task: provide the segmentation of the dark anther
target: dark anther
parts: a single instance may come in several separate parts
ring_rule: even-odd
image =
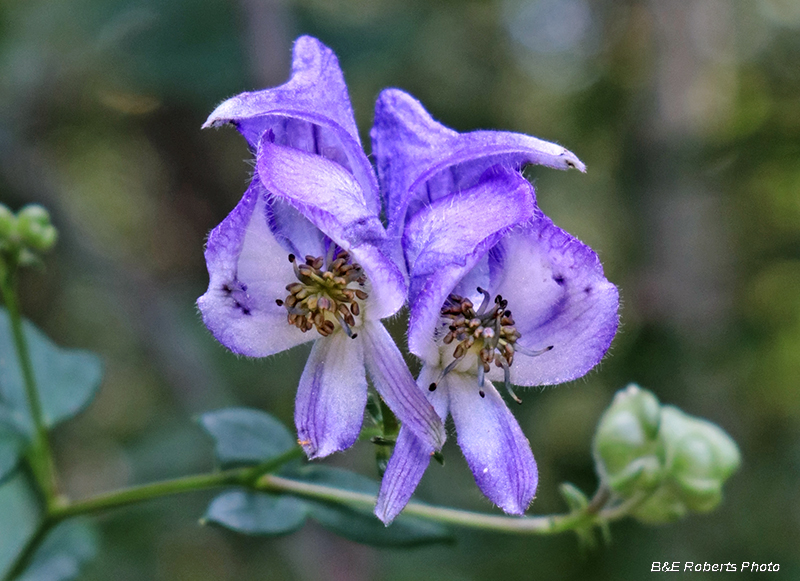
[[[434,381],[434,383],[431,383],[428,388],[430,392],[436,391],[437,385]]]
[[[231,294],[233,291],[233,290],[229,283],[228,285],[227,283],[222,286],[222,290],[227,294]]]
[[[480,389],[479,394],[481,398],[485,398],[485,393],[482,389],[481,391]]]
[[[248,316],[251,314],[251,310],[248,308],[243,306],[242,305],[241,310],[243,314]]]
[[[485,373],[489,372],[492,360],[499,367],[507,368],[513,363],[517,340],[521,337],[515,326],[510,310],[505,310],[509,302],[500,295],[494,296],[494,307],[488,307],[492,303],[490,293],[481,287],[476,287],[484,296],[480,308],[476,311],[471,301],[453,293],[449,295],[441,311],[443,322],[450,330],[440,339],[445,346],[457,341],[452,353],[453,361],[446,366],[440,375],[440,379],[455,368],[470,353],[477,355],[478,388],[483,388],[485,381]],[[536,353],[521,349],[523,353],[535,355]]]
[[[351,337],[353,339],[357,338],[358,334],[359,333],[353,333]]]
[[[287,255],[292,265],[296,279],[285,286],[289,294],[284,299],[276,299],[276,305],[287,307],[287,321],[305,333],[314,328],[323,336],[329,336],[335,329],[336,321],[348,336],[354,339],[357,335],[353,332],[357,317],[361,315],[362,305],[357,302],[368,299],[368,294],[360,289],[350,288],[349,284],[366,280],[360,265],[350,261],[349,253],[340,250],[334,254],[334,245],[329,248],[327,259],[306,254],[302,263],[297,261],[297,257],[293,254]]]

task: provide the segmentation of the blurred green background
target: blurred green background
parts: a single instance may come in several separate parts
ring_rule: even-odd
[[[208,284],[202,252],[206,234],[231,210],[248,183],[250,153],[235,129],[199,131],[212,107],[231,94],[283,83],[288,75],[293,38],[312,33],[337,51],[367,149],[374,100],[381,88],[394,85],[413,93],[443,123],[459,130],[499,128],[527,133],[568,146],[589,166],[588,174],[530,168],[541,206],[557,223],[595,248],[622,297],[622,325],[608,358],[583,380],[554,388],[519,392],[525,404],[514,408],[539,462],[541,480],[533,514],[563,511],[556,486],[567,479],[591,494],[596,484],[590,454],[592,430],[616,390],[635,380],[663,400],[721,425],[740,444],[744,465],[726,486],[726,500],[716,512],[658,528],[627,521],[614,525],[612,545],[581,556],[574,537],[537,538],[459,532],[457,545],[408,550],[376,550],[335,537],[313,524],[281,540],[246,538],[196,523],[212,493],[177,497],[113,512],[98,519],[104,535],[101,555],[84,573],[87,580],[318,580],[638,579],[648,577],[652,561],[778,562],[782,570],[774,578],[800,579],[800,47],[800,4],[793,0],[490,0],[484,1],[366,0],[5,0],[0,3],[0,200],[14,209],[34,201],[48,206],[63,237],[43,272],[27,272],[21,284],[26,315],[61,345],[95,350],[106,363],[106,379],[91,409],[53,434],[64,488],[75,498],[129,484],[210,469],[212,450],[193,419],[201,412],[232,404],[264,408],[291,426],[295,388],[308,350],[305,346],[263,361],[237,358],[213,341],[193,304]],[[471,509],[494,510],[479,493],[456,445],[448,443],[445,468],[432,464],[417,493],[423,501]],[[376,477],[373,451],[367,443],[327,461]],[[403,320],[391,323],[402,342]]]

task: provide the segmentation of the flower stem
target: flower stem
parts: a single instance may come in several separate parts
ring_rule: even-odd
[[[127,488],[103,494],[87,499],[53,507],[50,513],[50,519],[61,520],[74,516],[95,513],[166,496],[228,486],[237,486],[252,487],[257,479],[290,461],[301,457],[303,452],[301,447],[294,447],[287,452],[254,467],[231,469],[213,473],[194,475]]]
[[[624,517],[633,506],[630,502],[609,508],[600,508],[598,499],[597,509],[583,511],[560,515],[511,517],[473,512],[434,506],[412,501],[405,507],[403,514],[457,526],[499,532],[542,535],[555,534],[571,530],[580,525],[617,520]],[[274,493],[286,493],[302,497],[334,503],[371,508],[375,505],[375,497],[369,494],[355,492],[286,478],[266,473],[256,484],[257,489]],[[601,489],[595,498],[603,498],[604,505],[611,497]],[[642,499],[636,499],[637,505]]]
[[[17,357],[21,372],[34,432],[28,454],[31,469],[44,497],[48,507],[55,503],[57,496],[56,478],[53,457],[47,434],[42,405],[39,397],[27,342],[24,333],[22,319],[20,312],[16,282],[16,264],[12,261],[7,262],[0,256],[0,289],[8,314]]]
[[[36,532],[19,555],[3,581],[10,581],[16,578],[27,566],[33,554],[50,530],[61,521],[77,516],[95,514],[100,512],[171,495],[198,491],[228,486],[254,487],[256,481],[266,473],[274,470],[291,461],[303,456],[303,450],[298,446],[259,465],[245,468],[231,469],[213,473],[195,475],[131,487],[98,495],[81,501],[71,502],[60,499],[49,506],[44,519]]]

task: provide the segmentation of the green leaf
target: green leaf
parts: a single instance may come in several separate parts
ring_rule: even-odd
[[[80,519],[74,519],[60,524],[50,532],[35,552],[29,565],[17,581],[68,581],[78,578],[82,568],[85,564],[96,556],[98,548],[98,535],[96,529],[88,520]]]
[[[13,566],[21,552],[29,541],[36,533],[41,517],[41,508],[37,498],[26,478],[20,471],[0,485],[0,541],[0,578],[4,578]]]
[[[84,351],[59,348],[30,322],[23,320],[23,332],[27,341],[45,422],[48,428],[74,416],[87,407],[93,398],[102,378],[102,365],[100,359],[94,354]],[[13,339],[9,317],[5,309],[0,309],[0,375],[0,399],[6,411],[0,415],[10,415],[14,422],[26,433],[33,434],[33,423],[30,416],[26,393]]]
[[[251,535],[277,535],[290,533],[302,526],[308,514],[308,508],[305,502],[297,498],[289,496],[278,496],[241,490],[224,492],[213,500],[202,521],[214,523],[234,531]]]
[[[23,438],[14,427],[5,422],[0,419],[0,483],[11,473],[16,466],[19,459],[24,450],[25,443]]]
[[[258,410],[243,408],[229,408],[206,413],[201,416],[200,422],[205,431],[211,436],[215,443],[215,455],[223,466],[259,464],[278,456],[294,448],[296,444],[293,436],[280,422],[270,415]]]
[[[371,508],[307,500],[310,507],[310,516],[330,531],[356,542],[380,547],[401,546],[413,546],[441,542],[453,542],[452,533],[445,526],[420,518],[400,515],[388,528],[374,515]],[[379,483],[355,473],[323,466],[315,466],[298,474],[307,482],[373,495],[377,495]]]

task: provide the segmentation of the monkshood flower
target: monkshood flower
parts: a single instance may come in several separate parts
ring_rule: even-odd
[[[216,338],[233,352],[252,357],[264,357],[314,339],[313,346],[298,387],[295,415],[299,441],[310,458],[321,457],[351,446],[359,435],[367,398],[365,368],[378,392],[407,428],[419,437],[429,451],[440,448],[444,440],[443,423],[416,385],[399,351],[379,320],[395,313],[405,303],[406,289],[401,271],[384,250],[386,235],[379,218],[380,204],[376,179],[360,143],[344,80],[334,53],[314,38],[300,37],[294,45],[292,78],[283,86],[229,98],[212,113],[205,126],[235,124],[256,153],[255,171],[250,187],[234,210],[209,236],[205,256],[210,277],[208,291],[197,300],[204,322]]]
[[[397,90],[388,90],[379,99],[373,136],[379,172],[389,201],[391,230],[402,231],[402,251],[410,280],[409,348],[425,362],[417,382],[442,418],[452,415],[460,446],[481,491],[508,514],[522,514],[533,499],[539,477],[529,443],[493,382],[502,382],[512,400],[520,401],[510,386],[555,385],[583,376],[604,357],[618,326],[618,291],[604,276],[600,262],[593,250],[553,224],[536,205],[533,188],[518,170],[526,162],[561,168],[584,168],[574,155],[558,146],[521,135],[499,132],[458,134],[435,123],[414,99]],[[384,478],[375,511],[387,524],[403,509],[426,469],[431,456],[410,430],[402,429]]]

